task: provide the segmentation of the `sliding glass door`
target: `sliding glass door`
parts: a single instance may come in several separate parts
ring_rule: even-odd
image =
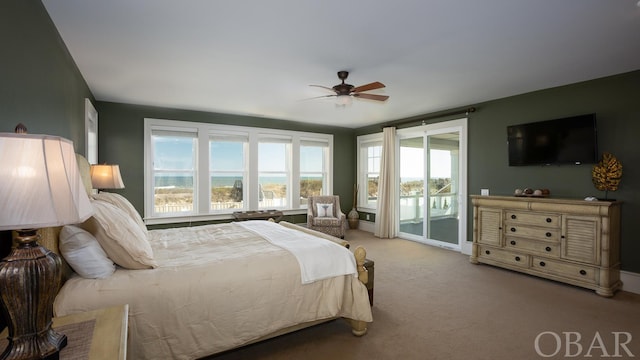
[[[399,222],[400,236],[409,239],[460,250],[466,238],[466,143],[466,119],[423,126],[398,131],[399,143],[399,167],[400,177],[399,181],[400,207]]]

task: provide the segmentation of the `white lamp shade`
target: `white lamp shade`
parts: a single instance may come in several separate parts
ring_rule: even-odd
[[[120,189],[124,188],[123,180],[122,179],[119,168],[119,165],[91,165],[91,173],[92,187],[95,189]]]
[[[79,174],[73,143],[66,139],[54,136],[25,134],[0,133],[0,230],[33,229],[82,222],[94,213]]]

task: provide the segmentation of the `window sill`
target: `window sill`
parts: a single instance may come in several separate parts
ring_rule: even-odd
[[[144,221],[146,225],[157,225],[174,224],[191,223],[215,221],[220,222],[229,222],[235,219],[231,213],[226,213],[222,214],[215,214],[193,215],[182,215],[159,217],[145,218]],[[300,209],[296,209],[282,210],[284,215],[292,215],[307,214],[307,208],[302,208]]]

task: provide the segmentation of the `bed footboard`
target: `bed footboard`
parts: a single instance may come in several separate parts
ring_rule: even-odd
[[[368,282],[368,271],[364,265],[366,257],[366,251],[363,246],[358,246],[354,252],[359,281],[366,285]],[[362,336],[366,334],[367,330],[367,322],[361,321],[345,318],[352,328],[353,335],[358,336]]]

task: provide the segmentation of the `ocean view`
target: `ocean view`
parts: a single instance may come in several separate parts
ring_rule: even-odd
[[[193,178],[186,176],[155,176],[155,187],[165,187],[188,188],[193,187]],[[233,187],[236,181],[242,181],[242,176],[229,176],[223,177],[220,176],[216,177],[211,177],[211,181],[212,187]],[[260,182],[264,184],[286,185],[286,178],[275,176],[270,177],[261,177]],[[321,178],[317,177],[301,177],[301,180],[314,180],[321,181]]]

